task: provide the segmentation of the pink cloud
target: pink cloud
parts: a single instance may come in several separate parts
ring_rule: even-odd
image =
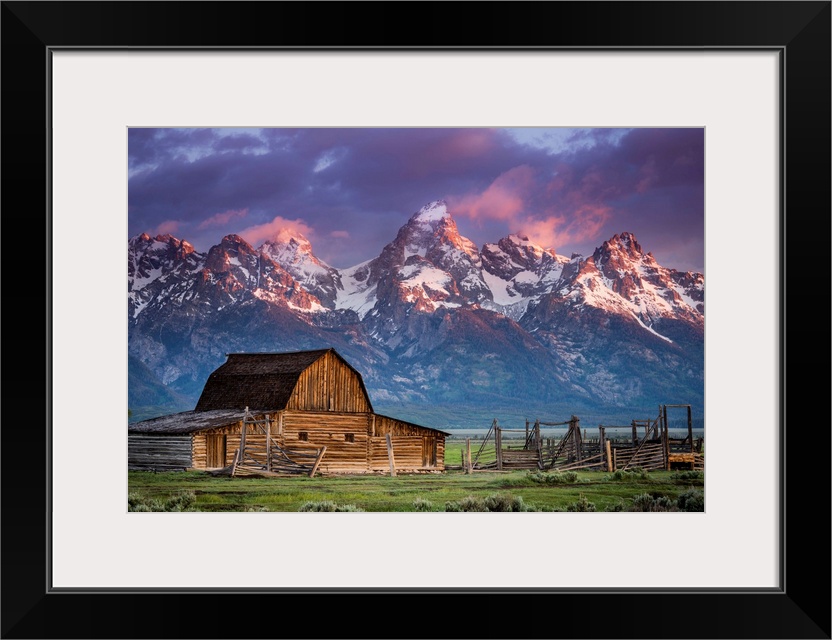
[[[525,164],[503,173],[488,186],[484,191],[459,197],[448,197],[447,201],[453,214],[467,217],[479,221],[503,221],[511,232],[528,236],[530,240],[546,248],[552,249],[595,238],[612,213],[611,208],[605,205],[587,202],[585,194],[603,187],[603,177],[597,172],[590,172],[583,178],[580,189],[562,192],[560,205],[547,204],[541,207],[534,204],[539,198],[541,189],[550,197],[567,184],[568,175],[557,175],[546,186],[536,183],[534,170]]]
[[[226,224],[231,220],[235,218],[244,218],[248,213],[248,208],[235,210],[230,209],[221,213],[217,213],[201,222],[197,228],[201,230],[208,228],[221,226]]]
[[[159,234],[163,235],[166,234],[173,234],[177,233],[181,222],[174,220],[168,220],[159,224],[154,233],[154,235]]]
[[[306,238],[313,235],[315,230],[301,219],[289,220],[277,215],[272,221],[258,225],[249,227],[237,233],[253,246],[261,245],[264,241],[278,239],[278,240],[287,239],[292,236],[296,237],[299,236]]]
[[[550,248],[554,250],[564,242],[564,235],[558,231],[563,224],[563,218],[558,216],[551,216],[543,219],[535,219],[528,217],[523,220],[518,222],[515,227],[516,233],[527,236],[531,241],[545,248]]]
[[[452,159],[475,157],[491,152],[495,145],[494,134],[490,130],[474,129],[463,129],[446,138],[443,139],[437,147],[439,154],[444,155]]]
[[[481,194],[471,194],[460,197],[448,197],[448,205],[455,215],[463,215],[475,220],[497,220],[514,221],[523,213],[526,195],[533,185],[534,170],[525,164],[511,169],[497,177]]]
[[[344,230],[335,230],[330,233],[330,236],[334,238],[343,238],[345,239],[350,237],[350,235],[348,231]]]
[[[579,242],[596,238],[602,227],[609,219],[612,212],[611,208],[603,205],[584,205],[570,213],[568,218],[562,215],[551,215],[544,218],[534,218],[529,216],[517,222],[517,228],[518,232],[529,237],[531,241],[544,247],[554,249]]]

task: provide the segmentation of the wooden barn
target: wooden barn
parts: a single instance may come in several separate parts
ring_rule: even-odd
[[[444,471],[445,432],[374,413],[362,376],[334,349],[281,353],[228,353],[227,361],[210,375],[194,410],[128,424],[128,469],[135,470],[225,469],[236,475],[251,473],[302,473],[315,474],[408,473]]]

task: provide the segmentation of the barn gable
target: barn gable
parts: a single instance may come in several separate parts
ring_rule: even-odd
[[[311,411],[334,411],[367,412],[373,409],[360,374],[333,349],[282,353],[245,353],[229,354],[227,361],[210,375],[194,411],[229,410],[273,410],[292,409]]]

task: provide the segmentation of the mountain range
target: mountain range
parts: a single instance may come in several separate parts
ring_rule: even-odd
[[[433,201],[412,215],[376,258],[345,269],[334,268],[316,257],[309,239],[285,229],[256,249],[238,235],[228,235],[204,254],[172,235],[138,235],[128,240],[129,400],[132,420],[193,408],[209,373],[225,361],[226,353],[249,351],[275,352],[335,347],[362,375],[375,408],[430,426],[488,426],[491,416],[517,420],[559,418],[573,414],[626,421],[654,417],[659,404],[691,404],[700,417],[704,406],[704,275],[660,266],[629,231],[614,235],[588,255],[561,256],[516,234],[479,247],[461,235],[445,201]]]

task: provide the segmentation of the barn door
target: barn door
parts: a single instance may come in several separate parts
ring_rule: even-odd
[[[422,457],[422,467],[435,467],[436,463],[437,451],[436,438],[432,436],[423,436]]]
[[[225,466],[226,454],[226,435],[222,434],[217,435],[211,434],[207,436],[207,461],[206,466],[209,468],[217,468]]]

